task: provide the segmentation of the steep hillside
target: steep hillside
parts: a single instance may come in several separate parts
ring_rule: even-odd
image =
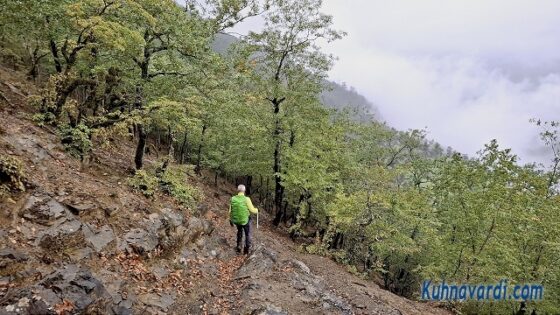
[[[195,209],[186,209],[170,197],[162,194],[150,199],[132,190],[127,184],[130,173],[132,142],[116,139],[120,149],[107,148],[95,150],[90,161],[81,163],[64,152],[57,135],[49,129],[36,126],[30,119],[31,114],[26,107],[26,95],[34,88],[15,72],[0,69],[0,157],[20,160],[25,174],[26,191],[12,194],[0,208],[0,314],[341,314],[447,314],[444,310],[404,299],[381,289],[375,284],[356,277],[329,259],[297,252],[298,246],[272,227],[266,212],[261,215],[260,227],[254,234],[256,246],[250,256],[238,256],[233,249],[234,232],[225,219],[229,196],[234,192],[231,184],[221,181],[215,186],[205,177],[191,176],[184,179],[203,191],[206,198]],[[148,155],[147,164],[155,162]]]

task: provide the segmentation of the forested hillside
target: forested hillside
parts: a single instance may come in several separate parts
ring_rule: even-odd
[[[357,92],[353,87],[349,87],[345,85],[325,80],[320,96],[320,99],[324,106],[341,110],[347,110],[351,117],[360,120],[370,120],[374,119],[378,121],[383,121],[381,114],[376,106],[369,101],[362,95]],[[217,33],[211,45],[213,50],[223,55],[227,55],[229,49],[241,40],[236,37],[225,33]]]
[[[328,94],[327,73],[335,58],[319,50],[318,43],[340,40],[346,33],[332,27],[333,18],[320,12],[321,0],[219,1],[189,1],[185,9],[171,0],[90,0],[22,1],[0,0],[0,57],[3,66],[25,74],[29,84],[35,87],[25,101],[34,114],[30,117],[37,126],[55,132],[64,149],[86,167],[98,163],[100,151],[110,149],[127,161],[130,173],[126,184],[148,198],[170,196],[192,211],[204,196],[187,178],[190,169],[198,176],[211,173],[217,185],[220,179],[247,185],[248,193],[273,217],[272,224],[289,235],[308,253],[328,256],[364,278],[381,283],[386,289],[403,296],[418,300],[422,279],[462,283],[494,283],[506,278],[512,283],[542,283],[545,288],[544,300],[527,304],[539,313],[560,313],[560,234],[559,197],[560,157],[557,122],[534,121],[535,128],[542,128],[542,140],[555,155],[549,166],[519,165],[515,153],[493,141],[484,146],[476,157],[469,158],[426,140],[424,130],[397,131],[373,119],[356,119],[351,110],[339,110],[363,101],[359,96],[346,100],[341,96],[355,93]],[[19,158],[4,152],[0,158],[1,198],[5,204],[27,189]],[[266,25],[229,46],[229,54],[220,54],[212,48],[216,35],[257,13],[263,17]],[[519,301],[469,302],[444,305],[463,314],[509,314],[520,307]],[[13,108],[13,100],[4,91],[0,96],[1,107]],[[124,140],[134,143],[134,153],[119,146]]]

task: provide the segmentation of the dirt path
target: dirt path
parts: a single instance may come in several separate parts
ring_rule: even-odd
[[[224,241],[223,251],[228,253],[228,257],[221,261],[221,265],[228,266],[228,258],[235,267],[229,266],[226,273],[219,274],[226,289],[222,292],[228,299],[238,300],[243,298],[244,303],[232,304],[223,304],[233,307],[229,309],[220,309],[219,314],[257,314],[261,311],[265,314],[284,311],[291,314],[451,314],[445,310],[403,298],[384,290],[371,281],[366,281],[346,271],[344,267],[325,257],[298,252],[296,244],[273,227],[266,213],[260,213],[260,227],[258,231],[253,221],[253,233],[255,252],[251,257],[236,256],[234,252],[235,234],[236,230],[227,223],[226,210],[230,199],[225,188],[219,189],[207,185],[207,190],[212,191],[215,197],[208,205],[216,226],[215,234]],[[254,269],[258,269],[256,273],[243,274],[242,269],[248,265]],[[275,254],[274,262],[267,266],[267,256],[270,252]],[[250,307],[258,304],[260,308]],[[303,262],[302,267],[297,262]]]

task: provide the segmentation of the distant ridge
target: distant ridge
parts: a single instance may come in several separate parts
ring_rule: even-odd
[[[324,105],[329,108],[342,109],[346,109],[350,110],[353,117],[359,120],[368,120],[373,119],[377,121],[382,121],[383,119],[379,110],[379,109],[364,96],[358,93],[354,88],[343,83],[342,84],[330,81],[325,81],[326,88],[321,94],[321,100]],[[212,47],[216,52],[224,54],[231,45],[240,40],[232,35],[220,33],[216,35],[214,42],[212,43]]]

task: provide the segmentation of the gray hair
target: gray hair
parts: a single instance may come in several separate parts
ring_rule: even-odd
[[[238,192],[245,192],[246,190],[246,189],[245,185],[241,184],[237,187]]]

